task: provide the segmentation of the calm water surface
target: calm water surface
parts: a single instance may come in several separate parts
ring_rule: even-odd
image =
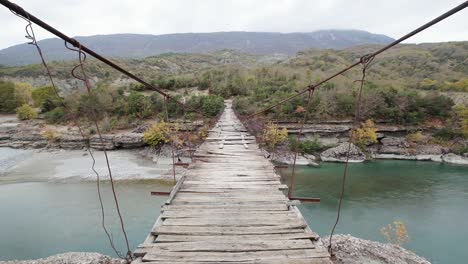
[[[421,162],[403,161],[376,161],[363,164],[351,164],[342,216],[337,232],[385,242],[380,233],[380,228],[396,220],[404,221],[411,238],[405,246],[435,263],[463,263],[468,257],[468,167]],[[100,225],[101,218],[95,183],[79,181],[51,181],[35,175],[44,175],[50,170],[60,173],[60,160],[54,159],[55,165],[29,169],[30,164],[21,165],[34,154],[27,151],[0,149],[0,260],[38,258],[69,251],[93,251],[113,255]],[[319,204],[300,205],[300,209],[313,229],[323,236],[328,235],[336,214],[337,199],[343,168],[341,164],[324,164],[319,168],[301,167],[296,178],[295,194],[299,196],[320,197],[323,201]],[[119,181],[116,186],[131,246],[136,247],[145,238],[159,213],[160,205],[165,201],[165,197],[152,197],[148,192],[169,188],[151,180],[139,181]],[[103,192],[106,209],[106,222],[119,248],[123,250],[124,246],[114,208],[109,184],[103,184]],[[150,163],[132,163],[125,166],[133,166],[143,173],[152,169]],[[287,175],[288,171],[284,169],[283,174]]]
[[[464,263],[468,257],[468,167],[427,162],[403,161],[374,161],[369,163],[359,164],[350,164],[341,218],[336,233],[351,234],[355,236],[378,241],[386,242],[380,232],[380,228],[398,220],[404,222],[410,237],[409,243],[403,245],[434,263]],[[325,236],[329,234],[336,217],[336,211],[344,165],[329,163],[323,164],[320,168],[302,167],[298,170],[294,192],[296,196],[313,197],[321,197],[321,203],[301,205],[300,209],[312,228],[321,235]],[[288,175],[290,171],[284,170],[283,174]]]

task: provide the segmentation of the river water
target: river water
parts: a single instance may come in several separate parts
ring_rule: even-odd
[[[468,257],[468,167],[426,162],[402,161],[374,161],[362,164],[350,164],[350,168],[341,220],[336,233],[348,233],[358,237],[385,242],[379,228],[396,221],[404,221],[410,237],[405,247],[435,263],[463,263]],[[101,214],[94,182],[83,180],[92,176],[89,157],[82,152],[39,153],[31,151],[0,148],[0,260],[39,258],[68,251],[91,251],[113,255],[101,226]],[[157,180],[148,179],[156,170],[154,162],[142,160],[130,152],[111,152],[111,161],[119,179],[128,179],[116,182],[116,187],[131,246],[135,247],[143,241],[158,215],[160,207],[166,198],[150,196],[150,191],[165,190],[171,188]],[[321,197],[321,204],[306,204],[300,206],[301,212],[314,230],[324,237],[330,232],[335,216],[343,165],[328,163],[319,168],[299,167],[294,192],[296,196]],[[106,223],[119,249],[124,250],[123,239],[119,231],[119,223],[115,213],[109,183],[104,183],[102,187],[105,207]],[[289,171],[283,169],[282,174],[287,176]],[[104,165],[98,165],[98,169],[105,170]],[[98,156],[98,163],[103,162]]]

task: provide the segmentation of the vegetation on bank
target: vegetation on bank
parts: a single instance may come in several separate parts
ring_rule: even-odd
[[[178,100],[185,101],[189,108],[198,110],[209,116],[215,116],[223,107],[222,98],[234,98],[234,109],[241,115],[248,115],[273,104],[356,61],[362,55],[377,49],[379,45],[367,45],[342,50],[312,49],[299,52],[295,57],[278,59],[273,56],[256,56],[228,50],[207,54],[164,54],[143,59],[119,59],[120,64],[151,82],[155,86],[170,92]],[[431,127],[437,129],[434,137],[441,140],[449,140],[468,137],[468,107],[462,103],[455,105],[453,98],[448,92],[468,92],[468,64],[466,60],[468,53],[468,42],[451,42],[447,43],[411,45],[400,45],[377,57],[369,69],[364,87],[360,113],[361,121],[370,120],[389,124]],[[96,115],[108,130],[128,127],[132,123],[151,118],[164,119],[165,105],[163,98],[142,86],[128,81],[118,73],[95,61],[89,60],[86,68],[90,75],[98,80],[91,95],[75,90],[62,91],[68,108],[64,109],[59,98],[54,94],[50,87],[33,88],[25,84],[0,82],[0,112],[13,113],[26,104],[33,107],[51,123],[67,122],[72,117],[83,118]],[[333,119],[351,119],[356,111],[357,87],[355,80],[360,78],[361,70],[357,68],[324,84],[316,90],[308,107],[305,94],[265,113],[265,125],[269,120],[288,121],[299,121],[307,112],[309,120],[318,122]],[[37,77],[43,74],[39,64],[20,67],[0,67],[0,77]],[[311,139],[298,141],[289,138],[290,148],[299,149],[303,152],[313,152],[325,147],[318,144],[318,140]],[[167,105],[169,118],[181,118],[194,119],[198,116],[193,112],[186,112],[174,102],[170,101]],[[51,67],[57,79],[68,79],[72,62],[52,62]],[[367,145],[375,139],[369,137],[369,128],[363,126],[353,133],[354,141],[359,145]],[[282,144],[273,137],[271,144]]]

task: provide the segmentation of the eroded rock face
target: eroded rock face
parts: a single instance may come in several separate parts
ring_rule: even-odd
[[[140,133],[128,133],[124,134],[115,135],[113,139],[115,147],[127,149],[128,148],[135,148],[144,146],[145,144],[143,140],[143,135]]]
[[[113,258],[98,253],[80,252],[70,252],[51,256],[46,258],[33,260],[20,260],[6,261],[4,262],[0,261],[0,263],[7,264],[68,264],[123,264],[126,262],[118,258]]]
[[[103,134],[102,137],[102,141],[101,143],[101,138],[97,135],[92,136],[90,139],[90,147],[94,149],[101,150],[111,150],[115,149],[114,140],[113,142],[114,136],[112,135],[107,135]]]
[[[337,258],[332,262],[336,264],[360,264],[364,263],[375,264],[431,264],[425,258],[421,257],[410,251],[400,246],[391,244],[386,244],[357,238],[350,235],[333,235],[333,251]],[[329,237],[326,237],[322,239],[324,243],[328,248]]]
[[[447,153],[449,154],[442,155],[441,159],[443,160],[441,161],[448,163],[457,164],[468,165],[468,158],[451,153]]]
[[[333,148],[328,149],[321,153],[320,157],[322,161],[331,162],[346,162],[348,149],[349,149],[350,153],[349,158],[349,162],[361,162],[365,161],[366,157],[364,153],[355,145],[351,143],[341,143],[341,144]]]

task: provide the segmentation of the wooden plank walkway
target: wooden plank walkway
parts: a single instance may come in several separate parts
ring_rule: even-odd
[[[253,136],[249,135],[244,127],[232,111],[230,101],[226,101],[226,108],[215,127],[211,130],[206,141],[195,153],[194,160],[189,169],[173,189],[168,200],[161,210],[161,214],[147,238],[135,251],[137,258],[133,263],[145,262],[158,263],[307,263],[330,263],[329,255],[319,238],[308,226],[297,208],[288,200],[283,191],[288,187],[280,183],[280,177],[275,173],[273,165],[264,157]]]

